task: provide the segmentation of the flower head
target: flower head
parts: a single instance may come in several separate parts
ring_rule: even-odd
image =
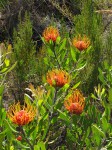
[[[16,103],[18,104],[14,104],[9,107],[7,114],[8,117],[13,123],[19,125],[17,126],[22,126],[27,124],[33,120],[35,116],[37,111],[36,112],[36,108],[32,105],[28,104],[20,105],[20,102]]]
[[[43,99],[45,95],[46,92],[43,86],[41,85],[42,86],[37,86],[37,88],[34,88],[34,87],[30,82],[28,90],[32,93],[32,96],[37,98],[39,101],[39,99]]]
[[[58,29],[52,26],[47,27],[44,31],[43,34],[44,39],[48,42],[51,40],[54,42],[56,41],[57,37],[59,37],[59,33]]]
[[[58,87],[62,87],[67,83],[69,83],[70,79],[70,77],[68,73],[62,70],[55,69],[53,70],[48,72],[47,75],[47,81],[51,86]]]
[[[83,112],[84,107],[85,103],[85,99],[80,91],[76,89],[68,99],[64,101],[64,105],[65,107],[70,113],[79,115],[80,114]]]
[[[73,39],[73,46],[77,48],[79,51],[82,51],[88,48],[90,44],[90,40],[85,36],[81,37],[79,34],[79,36]]]

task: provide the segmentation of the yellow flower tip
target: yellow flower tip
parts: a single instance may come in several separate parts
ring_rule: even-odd
[[[51,86],[56,87],[62,87],[66,84],[70,82],[70,77],[68,73],[64,71],[59,69],[58,71],[58,69],[54,69],[54,70],[48,72],[47,75],[47,81]]]
[[[17,104],[14,104],[10,106],[7,112],[7,115],[8,117],[13,123],[19,125],[17,126],[22,126],[27,124],[33,120],[36,115],[36,111],[37,113],[36,109],[37,108],[32,105],[27,104],[21,105],[20,105],[19,101]]]
[[[78,90],[76,89],[68,99],[64,101],[64,105],[67,110],[71,113],[74,114],[79,115],[83,112],[85,103],[85,98],[84,98],[82,93]]]
[[[52,26],[50,26],[46,28],[43,33],[43,36],[47,43],[48,42],[49,42],[51,39],[54,43],[59,36],[59,32],[58,29]]]
[[[75,47],[80,51],[86,50],[90,45],[90,40],[85,36],[81,37],[80,35],[72,40],[74,41],[72,42],[74,47]]]

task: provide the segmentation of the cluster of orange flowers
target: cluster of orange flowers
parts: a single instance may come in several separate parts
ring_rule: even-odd
[[[14,104],[10,106],[8,111],[7,114],[8,118],[15,124],[19,126],[23,126],[27,124],[33,120],[37,113],[36,108],[34,106],[26,104],[22,105],[21,106],[19,102],[16,104]],[[80,115],[83,111],[85,103],[85,98],[84,98],[82,93],[78,90],[77,89],[64,101],[64,105],[67,110],[72,114]],[[65,74],[66,76],[66,72],[63,72],[57,70],[53,70],[53,75],[51,71],[51,75],[50,79],[48,76],[48,83],[53,86],[56,86],[61,87],[65,85],[68,81],[68,76],[67,78],[63,76]],[[62,73],[63,73],[62,77],[58,75],[54,74],[54,71],[55,71],[59,73],[59,72]],[[16,139],[20,140],[21,138],[19,137]],[[55,78],[53,79],[53,76]],[[56,81],[52,81],[54,80],[55,80]]]
[[[73,114],[77,114],[77,115],[82,113],[84,108],[85,100],[85,98],[84,98],[82,93],[78,90],[75,90],[67,100],[65,100],[64,104],[66,109],[71,113]],[[51,86],[56,87],[63,87],[65,84],[70,82],[70,78],[67,72],[66,72],[62,70],[55,69],[53,70],[48,72],[47,75],[47,81]]]
[[[76,114],[81,114],[83,112],[85,101],[85,99],[82,94],[79,90],[75,90],[71,96],[66,100],[65,100],[64,104],[66,109],[71,113]],[[58,69],[54,69],[54,70],[48,72],[47,75],[47,81],[51,86],[56,87],[63,87],[65,84],[70,82],[70,77],[68,73],[62,70]],[[90,45],[90,39],[85,36],[83,36],[79,35],[78,37],[74,37],[72,43],[72,45],[80,51],[80,52],[87,49]],[[58,29],[54,27],[50,26],[51,27],[48,27],[44,30],[43,35],[43,36],[47,43],[48,42],[51,40],[54,42],[56,42],[57,38],[60,36],[59,33]]]
[[[70,79],[70,77],[68,73],[62,70],[58,69],[54,69],[54,70],[48,72],[47,75],[47,81],[51,86],[58,87],[62,87],[67,83],[69,83]]]
[[[54,43],[59,36],[59,32],[58,29],[54,28],[56,27],[51,26],[49,27],[48,27],[44,30],[43,35],[44,38],[48,43],[51,39]]]
[[[74,37],[72,42],[73,46],[79,50],[80,51],[86,50],[90,45],[90,40],[85,36],[81,37],[81,35],[77,36],[79,37]],[[43,33],[43,36],[46,42],[49,42],[51,39],[54,43],[60,35],[59,36],[59,32],[58,29],[52,26],[50,26],[46,28]]]
[[[8,117],[13,123],[19,125],[17,126],[22,126],[27,124],[33,120],[36,115],[36,111],[37,113],[36,109],[37,108],[32,105],[28,104],[20,105],[20,102],[16,103],[18,104],[14,104],[9,107],[7,114]]]
[[[85,36],[81,37],[80,35],[72,40],[74,41],[72,42],[74,47],[75,47],[80,51],[82,51],[88,48],[90,44],[90,40]]]
[[[82,113],[84,108],[85,102],[85,98],[84,98],[82,93],[78,90],[76,89],[70,96],[67,100],[64,101],[64,105],[65,107],[70,113],[79,115],[80,114]]]

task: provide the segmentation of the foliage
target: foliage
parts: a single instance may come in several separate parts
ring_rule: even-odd
[[[58,29],[56,25],[47,27],[43,32],[41,39],[43,43],[42,46],[37,54],[37,64],[35,54],[36,48],[36,44],[32,39],[32,25],[28,14],[26,13],[24,21],[20,20],[17,31],[14,31],[14,37],[13,41],[14,49],[14,55],[13,59],[17,61],[17,65],[15,64],[10,68],[10,62],[7,53],[3,56],[1,56],[1,68],[0,72],[2,73],[1,80],[2,85],[3,85],[4,77],[9,71],[15,67],[17,78],[19,82],[19,88],[23,89],[26,87],[26,92],[23,99],[19,99],[19,102],[10,105],[6,111],[1,102],[0,117],[1,117],[0,128],[0,147],[4,150],[15,150],[19,149],[23,150],[27,149],[32,150],[48,150],[52,149],[69,150],[79,150],[83,149],[92,150],[112,149],[112,113],[111,115],[112,107],[112,67],[110,54],[111,52],[111,29],[108,33],[105,46],[105,42],[102,37],[103,25],[101,15],[96,13],[94,4],[92,0],[82,0],[80,4],[82,10],[80,15],[75,16],[73,20],[75,23],[74,29],[69,33],[62,28]],[[38,76],[38,86],[33,85],[30,81],[35,75],[36,72]],[[0,89],[0,100],[2,102],[4,86],[1,86]],[[24,87],[23,84],[27,82],[31,84]],[[108,52],[105,55],[104,51]],[[24,93],[20,92],[21,96]],[[61,5],[59,7],[60,10]]]
[[[16,72],[19,80],[21,82],[19,83],[29,80],[29,76],[33,74],[34,72],[32,74],[32,72],[35,68],[33,70],[32,66],[36,65],[34,64],[35,58],[36,46],[32,39],[32,25],[29,17],[27,13],[26,13],[24,21],[21,21],[20,19],[20,23],[19,23],[17,31],[15,29],[14,34],[13,42],[14,50],[14,59],[17,60]]]

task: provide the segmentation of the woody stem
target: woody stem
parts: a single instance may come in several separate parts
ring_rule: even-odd
[[[23,134],[24,138],[29,145],[31,149],[32,150],[34,150],[33,145],[32,145],[27,137],[25,132],[21,126],[21,133]]]
[[[53,102],[55,105],[57,94],[58,90],[56,86],[55,90]]]

